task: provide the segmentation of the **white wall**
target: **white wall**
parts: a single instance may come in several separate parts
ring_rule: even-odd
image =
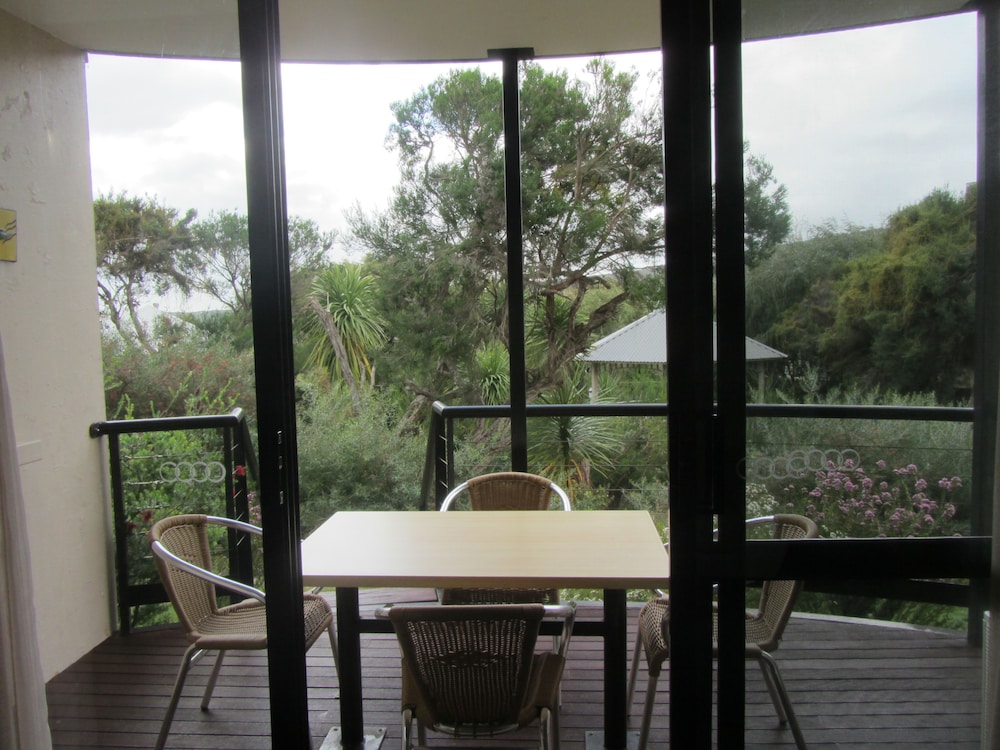
[[[110,634],[112,607],[108,507],[104,495],[102,444],[88,436],[88,424],[104,418],[85,81],[85,55],[0,11],[0,207],[17,211],[17,261],[0,263],[0,325],[8,371],[28,523],[40,647],[46,680],[70,664]]]

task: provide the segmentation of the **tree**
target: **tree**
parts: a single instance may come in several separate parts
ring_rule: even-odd
[[[789,356],[789,367],[806,366],[815,375],[824,378],[828,375],[825,370],[821,373],[816,369],[823,358],[820,353],[820,340],[833,324],[836,314],[838,280],[846,274],[852,261],[870,253],[880,251],[884,245],[884,231],[830,223],[816,229],[813,237],[806,240],[781,244],[771,256],[746,273],[746,333],[777,348]]]
[[[232,211],[214,212],[205,220],[196,223],[192,228],[197,252],[190,260],[188,271],[194,289],[208,295],[234,313],[240,325],[249,325],[251,312],[250,266],[248,220],[246,215]],[[327,252],[332,248],[335,238],[334,233],[321,231],[314,221],[292,216],[289,220],[289,238],[290,260],[293,276],[293,296],[301,298],[307,289],[306,282],[325,262]]]
[[[135,340],[145,350],[152,351],[154,346],[139,313],[140,306],[152,295],[162,295],[174,288],[186,294],[192,283],[186,270],[193,256],[191,226],[196,214],[192,209],[181,216],[177,210],[160,205],[156,198],[129,196],[125,192],[98,197],[94,204],[98,294],[103,313],[124,341]]]
[[[486,341],[510,345],[506,301],[506,254],[500,81],[477,70],[450,72],[393,109],[396,119],[389,136],[400,157],[401,180],[388,211],[368,216],[357,210],[350,219],[355,241],[368,252],[383,291],[385,314],[395,341],[383,372],[414,379],[413,388],[440,397],[455,390],[473,399],[478,386],[461,375],[470,370],[473,353]],[[525,305],[533,310],[534,333],[544,341],[545,361],[528,375],[530,392],[538,393],[560,382],[563,366],[589,345],[593,332],[610,319],[629,297],[628,273],[635,264],[646,265],[662,248],[662,129],[655,108],[642,109],[634,102],[637,73],[617,71],[610,62],[592,61],[585,80],[570,80],[566,72],[546,72],[533,62],[523,65],[521,91]],[[602,305],[587,307],[588,292],[595,287],[618,289]]]
[[[374,385],[375,373],[370,354],[386,342],[384,322],[375,305],[374,288],[374,277],[363,273],[359,265],[346,263],[325,268],[316,275],[308,302],[308,308],[313,314],[305,325],[307,335],[313,340],[313,348],[306,366],[315,365],[331,375],[338,374],[348,388],[351,395],[357,400],[359,388],[364,385]]]
[[[970,188],[962,198],[937,189],[918,203],[901,209],[889,219],[883,251],[854,260],[839,285],[834,323],[820,340],[820,349],[830,373],[842,381],[853,381],[865,386],[879,385],[907,393],[932,391],[940,402],[949,402],[968,394],[971,383],[975,348],[975,190]]]
[[[764,157],[750,153],[750,142],[744,142],[744,257],[746,266],[753,269],[773,254],[778,245],[788,237],[791,229],[791,216],[787,202],[787,188],[775,180],[773,167]]]

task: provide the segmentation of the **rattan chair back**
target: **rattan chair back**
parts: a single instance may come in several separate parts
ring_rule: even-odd
[[[777,649],[802,585],[802,581],[784,580],[766,580],[761,587],[761,594],[756,613],[746,619],[746,640],[749,647],[755,647],[769,652]],[[777,514],[764,521],[772,526],[772,539],[802,539],[818,537],[818,526],[810,519],[801,515],[787,514]]]
[[[392,606],[388,612],[402,651],[403,683],[402,708],[425,727],[459,736],[487,736],[520,728],[556,710],[564,657],[555,653],[534,653],[544,608],[540,603],[519,605],[442,606]]]
[[[197,632],[199,624],[218,613],[215,585],[174,565],[169,559],[154,554],[154,560],[162,582],[184,629],[189,633]],[[165,518],[155,524],[149,532],[150,541],[157,541],[166,549],[184,560],[206,570],[212,570],[212,560],[207,530],[207,516],[195,514],[184,514]]]
[[[474,477],[459,485],[447,495],[441,506],[442,511],[454,510],[459,497],[467,492],[470,510],[548,510],[552,505],[553,494],[558,500],[563,510],[571,511],[571,503],[564,490],[547,478],[534,474],[522,472],[498,472]],[[512,589],[452,588],[439,591],[441,604],[505,604],[528,603],[556,604],[561,600],[558,589]]]

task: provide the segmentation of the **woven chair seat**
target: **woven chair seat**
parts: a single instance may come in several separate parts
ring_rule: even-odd
[[[759,607],[744,614],[745,655],[758,661],[781,724],[790,723],[798,750],[805,748],[805,743],[776,662],[771,652],[777,649],[801,585],[798,581],[768,581],[762,583]],[[639,612],[637,640],[629,680],[628,704],[631,708],[641,650],[645,653],[649,677],[639,748],[644,750],[647,744],[656,686],[664,664],[670,657],[669,619],[670,609],[668,597],[659,597],[646,603]],[[774,539],[795,539],[812,538],[818,535],[816,524],[803,516],[780,514],[772,517],[748,520],[748,527],[770,525]],[[712,629],[713,656],[718,656],[718,610],[713,606]]]
[[[182,660],[156,745],[157,750],[164,748],[188,671],[208,651],[218,651],[216,661],[206,686],[201,706],[207,709],[226,650],[257,650],[267,648],[266,606],[264,593],[247,584],[228,579],[213,572],[207,526],[215,524],[249,534],[261,534],[261,529],[242,522],[196,514],[163,518],[150,529],[149,539],[159,574],[190,644]],[[304,630],[307,650],[325,631],[329,634],[335,665],[339,658],[331,608],[324,598],[313,594],[303,594]],[[219,607],[216,597],[217,587],[248,598],[227,606]]]

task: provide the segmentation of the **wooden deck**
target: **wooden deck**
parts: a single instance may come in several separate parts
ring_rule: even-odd
[[[796,615],[791,621],[777,657],[810,748],[978,748],[980,739],[981,649],[967,646],[964,635]],[[122,637],[113,636],[47,685],[54,748],[152,748],[186,642],[177,629],[163,628]],[[208,713],[197,707],[211,662],[194,667],[175,719],[168,748],[270,748],[266,654],[233,654],[228,657]],[[581,637],[573,639],[563,690],[562,737],[566,750],[582,750],[586,731],[599,729],[603,717],[601,640]],[[399,654],[393,636],[369,635],[362,638],[367,725],[388,729],[382,748],[399,748]],[[327,640],[322,640],[310,650],[308,672],[312,725],[316,748],[339,720],[338,685]],[[747,748],[794,748],[790,730],[779,727],[756,666],[747,664]],[[432,592],[379,592],[362,592],[362,605],[423,598]],[[524,746],[538,737],[533,730],[500,740],[476,742],[475,748]],[[655,718],[651,746],[666,747],[668,727],[664,699]],[[470,748],[469,744],[431,736],[433,746]],[[599,616],[599,605],[580,605],[580,619]],[[633,725],[638,726],[641,694],[633,710]],[[660,682],[666,698],[666,675]]]

